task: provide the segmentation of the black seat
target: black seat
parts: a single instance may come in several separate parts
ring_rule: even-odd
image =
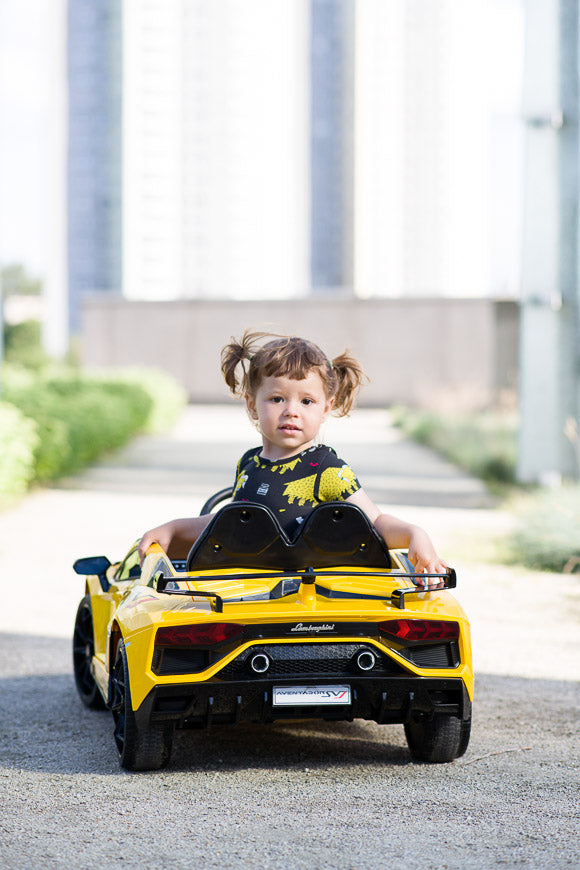
[[[280,568],[286,565],[285,555],[290,542],[278,523],[273,513],[264,505],[246,502],[242,503],[229,503],[219,510],[190,550],[187,560],[187,570],[203,570],[228,567],[253,568],[257,567]]]
[[[327,502],[316,507],[308,517],[296,539],[295,546],[299,546],[301,559],[309,559],[306,564],[318,567],[337,565],[379,568],[390,568],[392,563],[387,545],[363,511],[354,505],[343,502]]]
[[[186,565],[186,570],[213,570],[228,567],[294,571],[308,568],[328,568],[338,566],[369,568],[391,568],[391,561],[387,546],[363,512],[357,506],[341,502],[326,502],[314,508],[293,542],[279,526],[274,514],[264,505],[247,502],[227,504],[218,512],[190,550]]]

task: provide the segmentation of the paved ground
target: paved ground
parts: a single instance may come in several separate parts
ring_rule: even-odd
[[[421,448],[399,439],[381,412],[360,411],[350,420],[330,423],[324,436],[357,471],[370,495],[389,509],[426,526],[443,556],[459,570],[458,596],[471,617],[477,682],[472,743],[465,757],[448,766],[410,765],[401,728],[364,723],[217,729],[208,735],[180,735],[171,767],[162,773],[131,775],[119,770],[114,755],[109,714],[86,711],[76,698],[70,670],[70,634],[82,583],[70,568],[76,556],[103,553],[117,559],[144,529],[172,516],[196,514],[208,494],[228,484],[237,456],[257,439],[238,408],[191,408],[170,437],[142,439],[86,474],[30,496],[0,516],[0,868],[149,867],[161,859],[165,867],[369,867],[383,861],[413,868],[569,867],[578,865],[578,732],[580,657],[580,589],[577,579],[533,574],[473,560],[473,541],[479,551],[512,521],[496,509],[481,485]]]

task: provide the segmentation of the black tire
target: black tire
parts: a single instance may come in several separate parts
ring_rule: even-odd
[[[102,710],[106,708],[105,702],[100,692],[93,675],[94,637],[94,631],[90,596],[86,595],[79,604],[76,616],[73,637],[73,668],[76,687],[83,704],[89,708]]]
[[[462,721],[461,735],[460,742],[456,758],[458,758],[464,755],[468,747],[470,739],[471,727],[471,715],[468,719]]]
[[[130,684],[126,650],[123,641],[119,641],[112,681],[113,694],[111,708],[114,719],[114,737],[118,752],[120,765],[127,770],[139,771],[160,769],[168,764],[171,754],[173,731],[173,725],[152,726],[146,729],[138,728],[131,702]]]
[[[452,761],[465,753],[469,742],[471,723],[471,718],[464,720],[449,714],[436,714],[432,718],[422,717],[405,724],[405,734],[412,757],[418,761],[433,763],[444,763]]]

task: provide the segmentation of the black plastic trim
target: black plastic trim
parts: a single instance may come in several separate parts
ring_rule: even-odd
[[[418,714],[430,716],[445,713],[467,720],[471,715],[471,703],[463,680],[459,678],[448,679],[406,676],[368,677],[363,675],[352,679],[305,678],[300,680],[269,679],[248,681],[244,680],[221,684],[213,681],[196,683],[155,686],[135,713],[138,727],[148,728],[152,723],[173,722],[179,727],[206,728],[213,724],[234,724],[244,722],[257,722],[266,723],[284,719],[352,720],[358,718],[375,721],[380,724],[406,723]],[[275,708],[272,704],[272,691],[274,686],[293,685],[315,686],[322,683],[327,686],[350,684],[352,699],[351,705]]]

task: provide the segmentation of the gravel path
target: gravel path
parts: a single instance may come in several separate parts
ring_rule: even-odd
[[[402,727],[361,722],[217,728],[206,734],[179,733],[170,767],[161,773],[130,774],[119,769],[115,756],[110,714],[87,711],[77,699],[70,666],[70,633],[83,583],[69,567],[76,556],[102,553],[118,558],[143,529],[171,516],[196,513],[206,494],[228,483],[236,457],[255,437],[241,425],[239,408],[191,409],[170,437],[141,440],[85,475],[32,495],[0,516],[0,802],[0,868],[148,868],[161,862],[164,868],[217,867],[364,868],[383,864],[415,868],[578,867],[579,760],[580,590],[578,580],[476,563],[469,557],[470,541],[491,538],[511,520],[494,509],[480,485],[418,447],[398,440],[380,413],[359,411],[351,422],[331,426],[326,437],[355,467],[374,498],[428,527],[445,557],[459,570],[458,596],[471,616],[477,677],[472,740],[466,756],[450,765],[419,765],[410,763]]]

